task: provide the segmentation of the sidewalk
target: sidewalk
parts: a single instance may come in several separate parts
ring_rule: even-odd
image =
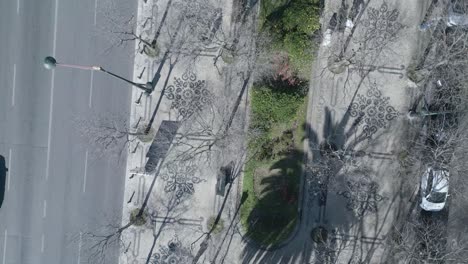
[[[191,33],[195,29],[189,24],[178,27],[177,14],[184,12],[181,8],[185,3],[177,0],[139,1],[137,34],[141,33],[143,38],[153,38],[167,9],[166,24],[162,28],[158,42],[161,51],[159,56],[152,58],[141,53],[140,43],[136,43],[134,80],[143,83],[151,80],[157,71],[167,47],[171,45],[170,34],[178,32],[175,42],[178,49],[170,53],[161,70],[161,76],[154,92],[149,96],[135,89],[132,95],[131,125],[136,129],[144,127],[149,122],[154,111],[158,107],[152,127],[155,133],[155,142],[144,142],[137,140],[130,148],[127,161],[127,175],[123,205],[122,227],[129,222],[131,213],[141,207],[154,179],[154,186],[147,203],[147,222],[142,226],[132,226],[125,230],[122,236],[122,241],[120,263],[146,263],[148,257],[154,263],[190,263],[198,249],[202,239],[197,240],[209,230],[208,220],[217,214],[223,200],[222,196],[216,194],[217,176],[221,166],[225,166],[232,161],[237,164],[242,161],[242,129],[245,124],[245,96],[241,97],[240,106],[232,116],[233,108],[246,77],[248,68],[244,61],[225,62],[222,56],[215,62],[220,46],[220,37],[232,38],[236,28],[230,23],[234,19],[232,1],[194,1],[192,8],[203,12],[200,18],[211,11],[218,12],[219,7],[222,15],[221,26],[216,30],[215,26],[209,28],[214,32],[222,32],[214,37],[208,48],[195,56],[187,55],[187,48],[193,47]],[[224,227],[228,225],[238,198],[234,190],[223,213]],[[214,242],[198,263],[207,263],[217,246]],[[238,46],[248,48],[247,38],[241,36]],[[228,122],[232,123],[227,134],[221,133]],[[153,165],[148,166],[148,156],[156,161]],[[158,101],[164,88],[165,92],[159,105]],[[199,2],[208,4],[197,6]],[[166,9],[170,2],[172,6]]]
[[[324,201],[320,201],[308,192],[309,212],[304,214],[306,218],[307,234],[314,226],[325,226],[329,232],[329,245],[324,249],[316,249],[316,261],[343,263],[383,263],[382,255],[386,240],[398,213],[404,211],[414,189],[415,181],[405,178],[399,163],[399,156],[408,134],[406,115],[414,92],[409,86],[406,74],[406,69],[416,51],[419,34],[417,30],[423,9],[422,3],[409,3],[401,1],[370,1],[369,5],[359,21],[359,12],[365,5],[363,0],[353,23],[347,22],[343,31],[334,33],[330,46],[321,46],[311,84],[309,116],[311,127],[309,140],[310,154],[314,163],[324,162],[330,165],[333,174],[327,177],[328,185]],[[349,34],[354,34],[344,56],[349,63],[342,73],[335,74],[326,69],[330,67],[329,56],[336,51],[334,43],[344,43]],[[324,157],[320,151],[325,141],[348,154],[342,155],[338,161],[335,157]],[[309,176],[309,189],[317,182],[312,172]],[[352,8],[352,3],[348,0],[348,5]],[[355,29],[349,28],[350,24],[355,26]]]

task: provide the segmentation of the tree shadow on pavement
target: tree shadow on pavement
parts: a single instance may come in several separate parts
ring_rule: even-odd
[[[393,153],[381,153],[372,151],[382,144],[383,136],[387,132],[378,130],[371,134],[371,137],[362,130],[366,124],[362,114],[352,117],[347,111],[339,122],[334,122],[332,112],[326,107],[322,139],[320,140],[316,132],[309,126],[309,147],[312,154],[312,169],[307,176],[310,197],[318,196],[316,213],[311,211],[312,216],[318,213],[317,224],[329,228],[327,243],[317,245],[315,252],[316,257],[314,263],[334,263],[339,259],[345,259],[349,261],[362,261],[366,263],[371,260],[378,246],[384,242],[384,226],[388,225],[388,221],[392,221],[392,213],[401,198],[401,190],[388,196],[388,190],[380,190],[381,180],[377,176],[382,173],[374,171],[366,163],[371,159],[382,166],[392,158]],[[316,201],[309,198],[311,202]]]

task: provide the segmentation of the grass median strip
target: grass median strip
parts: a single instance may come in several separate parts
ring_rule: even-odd
[[[305,135],[305,126],[307,101],[303,91],[293,88],[276,88],[265,86],[253,88],[251,96],[252,103],[251,122],[250,128],[253,132],[257,130],[262,131],[249,140],[249,150],[254,157],[247,163],[243,181],[243,191],[250,194],[241,208],[241,221],[249,237],[264,245],[274,245],[286,239],[291,233],[297,221],[297,215],[300,177],[303,165],[303,142]]]
[[[265,246],[276,245],[288,238],[297,223],[300,180],[303,168],[303,142],[305,135],[307,100],[306,94],[316,46],[315,35],[319,31],[320,0],[281,0],[275,1],[267,0],[261,2],[259,25],[261,33],[266,35],[259,57],[271,65],[270,73],[262,73],[262,77],[255,83],[250,95],[251,100],[250,127],[251,137],[249,141],[249,160],[246,164],[243,179],[243,192],[248,193],[248,197],[242,205],[240,213],[242,225],[250,238]]]

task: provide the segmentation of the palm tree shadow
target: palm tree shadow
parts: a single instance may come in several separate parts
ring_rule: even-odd
[[[300,184],[297,175],[301,173],[302,169],[302,158],[305,153],[301,150],[293,150],[281,158],[268,168],[267,172],[255,172],[254,176],[258,182],[254,184],[255,195],[257,199],[255,207],[249,215],[247,220],[251,224],[246,231],[253,240],[256,241],[257,246],[267,249],[277,248],[282,246],[276,242],[285,239],[293,231],[298,219],[297,214],[297,208]],[[262,177],[264,173],[269,175],[266,177]]]
[[[243,252],[243,262],[250,263],[291,263],[301,258],[305,259],[309,257],[314,247],[310,240],[300,242],[294,241],[302,231],[310,232],[310,227],[306,226],[307,230],[301,230],[301,221],[304,217],[303,212],[307,211],[308,203],[306,198],[310,197],[309,183],[320,185],[319,205],[325,206],[327,202],[328,188],[328,183],[341,169],[343,156],[366,138],[363,134],[356,134],[363,116],[359,116],[353,120],[348,111],[339,122],[334,122],[332,112],[329,108],[325,107],[324,116],[323,137],[320,141],[318,131],[308,123],[303,124],[306,134],[301,140],[308,139],[308,147],[311,157],[302,150],[293,150],[275,162],[270,168],[271,176],[262,180],[257,184],[263,187],[256,194],[259,199],[248,217],[248,226],[244,237],[248,243]],[[307,170],[308,165],[304,166],[304,161],[308,163],[321,164],[327,169],[327,175],[325,179],[314,179],[314,175]],[[294,171],[299,170],[303,172],[305,167],[304,179],[298,182],[289,182]],[[350,227],[344,224],[339,231],[346,232]],[[331,260],[331,257],[322,255],[321,260]],[[351,219],[346,219],[344,223],[351,222]],[[319,256],[323,251],[315,253]],[[327,254],[334,250],[327,250]],[[297,207],[292,208],[291,203]],[[283,242],[277,243],[280,239]]]

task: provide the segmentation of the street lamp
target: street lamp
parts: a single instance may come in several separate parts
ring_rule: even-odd
[[[46,69],[50,70],[54,69],[58,66],[70,68],[80,69],[83,70],[100,71],[110,75],[126,82],[132,85],[145,91],[146,93],[151,94],[153,91],[159,78],[155,78],[150,82],[145,83],[147,84],[136,83],[122,77],[106,70],[103,68],[99,66],[85,66],[68,64],[58,63],[55,58],[51,56],[46,56],[43,64]]]

